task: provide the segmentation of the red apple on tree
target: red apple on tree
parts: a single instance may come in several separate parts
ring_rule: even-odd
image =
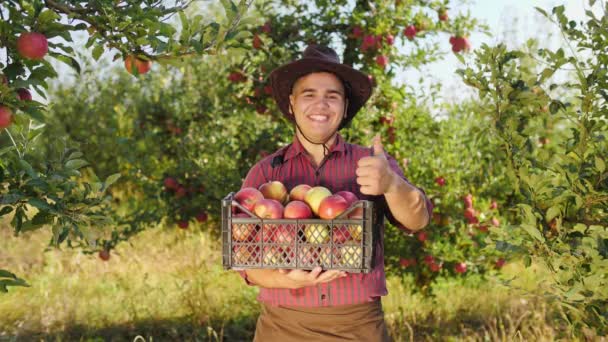
[[[490,209],[493,210],[497,209],[498,207],[498,205],[496,201],[494,200],[493,200],[490,205]]]
[[[273,199],[281,203],[286,203],[288,199],[288,192],[285,186],[279,181],[271,181],[260,185],[259,190],[266,199]]]
[[[166,177],[163,182],[163,184],[167,190],[168,189],[174,190],[178,188],[179,184],[175,178],[171,177]]]
[[[343,213],[347,208],[348,210],[349,205],[345,199],[339,195],[332,195],[327,197],[326,197],[320,202],[318,210],[318,216],[322,219],[331,220]]]
[[[424,243],[428,238],[428,234],[424,231],[421,231],[416,234],[419,241]]]
[[[253,212],[256,203],[264,198],[263,194],[259,190],[252,187],[245,187],[237,192],[234,197],[237,202],[246,209]]]
[[[196,215],[195,217],[197,221],[202,223],[207,221],[208,217],[207,213],[203,211],[202,211],[197,214]]]
[[[417,29],[414,25],[410,25],[404,29],[404,34],[407,38],[409,40],[413,40],[416,35],[417,31]]]
[[[443,8],[441,8],[438,12],[438,18],[439,20],[444,22],[448,20],[448,14],[447,9]]]
[[[284,209],[284,218],[289,219],[306,219],[314,217],[312,211],[310,208],[305,202],[298,200],[289,202]]]
[[[105,249],[100,251],[99,251],[98,255],[100,259],[104,261],[108,261],[110,258],[110,251]]]
[[[500,221],[496,218],[495,217],[491,219],[491,223],[492,225],[497,227],[500,226]]]
[[[455,272],[461,274],[465,273],[467,271],[467,267],[466,263],[462,262],[460,262],[455,264],[454,269]]]
[[[470,50],[471,46],[469,41],[467,37],[457,36],[455,37],[450,38],[450,42],[452,45],[452,50],[454,53],[458,53],[462,51],[466,51]]]
[[[394,36],[392,34],[388,34],[385,38],[388,45],[393,45],[394,43]]]
[[[363,36],[363,29],[359,26],[354,26],[352,29],[352,37],[355,38],[359,38]]]
[[[435,183],[440,186],[444,186],[446,183],[445,178],[441,177],[437,177],[436,179],[435,177]]]
[[[256,33],[253,38],[253,40],[252,45],[254,49],[261,49],[261,47],[263,44],[262,40],[260,38]]]
[[[18,98],[22,101],[30,101],[32,100],[32,96],[28,89],[22,88],[18,88],[17,91]]]
[[[10,126],[12,122],[12,116],[13,116],[12,112],[8,107],[1,105],[0,106],[0,129],[6,128]]]
[[[137,74],[145,74],[150,70],[151,66],[151,61],[142,59],[137,57],[133,55],[130,55],[125,58],[124,63],[126,70],[131,74],[135,74],[135,69],[137,72]]]
[[[504,258],[499,258],[495,263],[496,268],[500,269],[501,268],[505,265],[506,261]]]
[[[473,204],[473,196],[471,194],[467,194],[463,199],[463,201],[466,209],[467,208],[472,208]]]
[[[376,64],[382,68],[384,69],[387,65],[388,65],[389,61],[388,57],[384,55],[380,55],[376,56]]]
[[[40,60],[47,54],[48,50],[48,41],[45,35],[37,32],[23,32],[17,40],[17,50],[20,55],[24,58],[34,60]]]
[[[177,223],[178,227],[182,229],[187,229],[189,224],[189,221],[187,220],[179,220]]]

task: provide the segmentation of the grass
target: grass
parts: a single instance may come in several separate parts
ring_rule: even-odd
[[[198,229],[184,230],[160,227],[140,234],[127,244],[120,245],[108,262],[103,262],[95,255],[86,255],[76,250],[45,250],[51,234],[45,230],[14,237],[6,224],[0,226],[0,268],[7,268],[31,283],[30,288],[10,288],[9,293],[0,296],[0,340],[133,341],[139,335],[147,341],[178,340],[203,341],[251,341],[259,309],[256,288],[246,286],[237,274],[222,270],[218,241]],[[559,319],[559,310],[536,294],[544,274],[539,267],[525,268],[515,263],[504,268],[505,276],[519,275],[515,284],[524,290],[514,290],[503,286],[495,280],[483,280],[476,276],[440,281],[434,288],[435,298],[427,298],[413,292],[412,278],[388,278],[389,296],[383,298],[385,316],[394,341],[461,341],[553,341],[567,336],[567,330]]]

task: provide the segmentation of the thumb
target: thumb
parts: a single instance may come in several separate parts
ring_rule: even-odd
[[[373,138],[373,155],[376,156],[384,156],[384,150],[383,145],[381,140],[381,136],[379,134],[375,134],[377,135]]]

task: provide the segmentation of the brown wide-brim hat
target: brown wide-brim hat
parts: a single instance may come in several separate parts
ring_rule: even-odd
[[[347,115],[340,126],[343,127],[348,124],[371,96],[373,85],[369,77],[365,74],[347,65],[341,63],[337,54],[332,48],[314,44],[310,44],[303,52],[302,58],[281,66],[272,71],[270,75],[270,84],[272,88],[272,95],[282,113],[290,120],[295,122],[295,117],[291,114],[289,109],[290,105],[289,97],[296,81],[301,77],[314,72],[329,72],[334,74],[344,83],[346,95],[349,101],[347,111]]]

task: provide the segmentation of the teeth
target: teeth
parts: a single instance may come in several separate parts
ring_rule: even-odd
[[[317,121],[324,122],[328,120],[328,118],[327,116],[319,115],[312,115],[308,117],[314,121]]]

